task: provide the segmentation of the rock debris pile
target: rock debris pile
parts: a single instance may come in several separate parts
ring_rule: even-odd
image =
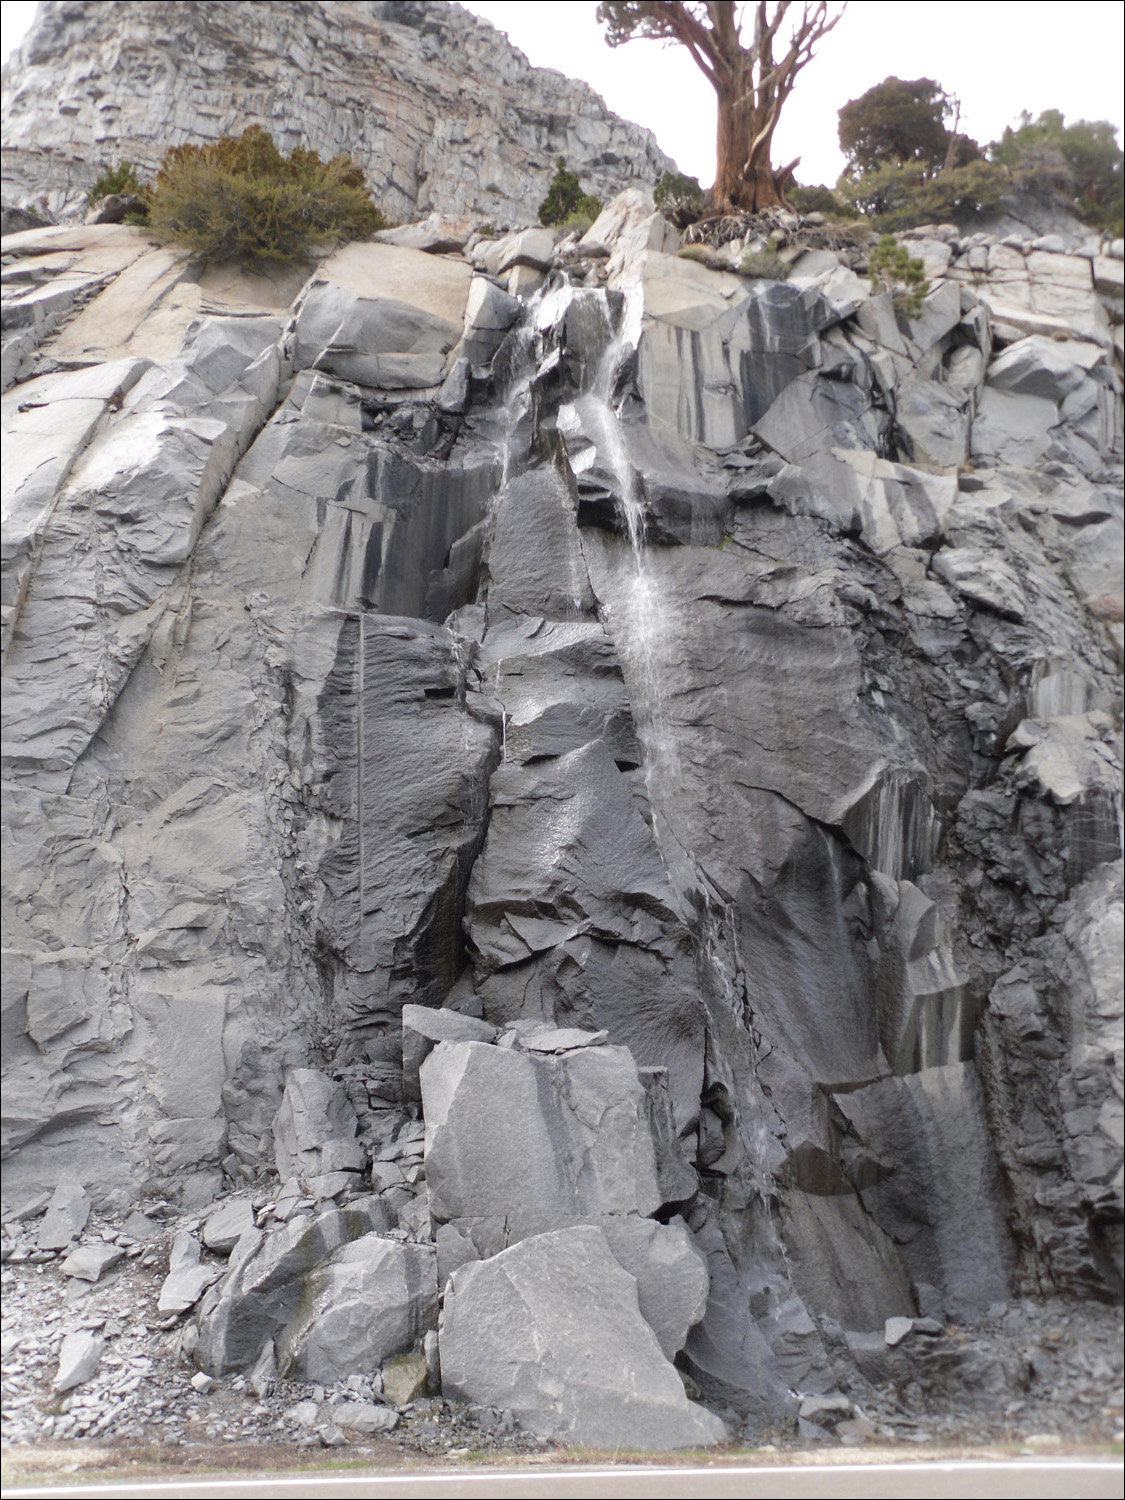
[[[1121,1422],[1121,243],[1001,243],[935,226],[913,238],[934,283],[917,318],[874,289],[850,249],[816,246],[794,220],[790,279],[766,282],[676,256],[677,232],[630,189],[580,239],[534,228],[495,238],[435,216],[336,251],[293,288],[186,260],[126,226],[33,229],[5,239],[5,430],[12,438],[4,543],[6,858],[6,1338],[12,1434],[410,1442],[444,1452],[489,1441],[667,1449],[767,1433],[814,1438],[1116,1432]]]

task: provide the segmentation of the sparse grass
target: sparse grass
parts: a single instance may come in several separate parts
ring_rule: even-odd
[[[748,278],[775,281],[787,280],[791,271],[790,264],[771,251],[749,251],[743,255],[738,267],[740,274]]]

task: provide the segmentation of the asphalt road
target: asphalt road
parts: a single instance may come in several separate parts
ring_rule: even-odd
[[[1007,1461],[954,1461],[766,1466],[653,1467],[632,1465],[595,1468],[438,1470],[368,1475],[327,1471],[291,1476],[126,1483],[49,1485],[2,1489],[2,1497],[98,1497],[102,1500],[177,1500],[178,1496],[214,1500],[314,1500],[522,1500],[729,1500],[860,1500],[1122,1500],[1123,1466],[1115,1461],[1026,1459]]]

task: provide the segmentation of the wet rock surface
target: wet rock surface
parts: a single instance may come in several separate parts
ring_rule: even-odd
[[[603,214],[595,244],[530,231],[474,244],[437,226],[335,254],[284,309],[243,281],[206,304],[180,264],[123,225],[25,231],[3,247],[32,289],[97,274],[53,321],[20,311],[4,414],[25,455],[4,560],[6,648],[5,1279],[12,1436],[277,1437],[328,1448],[385,1439],[441,1453],[479,1440],[663,1447],[773,1434],[781,1441],[1020,1437],[1053,1425],[1104,1439],[1121,1423],[1120,375],[1113,350],[1113,293],[1074,247],[1019,249],[1028,306],[985,296],[1008,262],[935,228],[934,286],[916,319],[870,291],[860,247],[794,245],[808,274],[770,285],[675,256],[676,234],[636,192]],[[165,290],[122,325],[111,300],[146,278]],[[346,306],[356,337],[326,365],[315,345]]]

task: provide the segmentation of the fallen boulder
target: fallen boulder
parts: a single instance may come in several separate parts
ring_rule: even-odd
[[[443,1393],[448,1398],[511,1410],[521,1426],[539,1436],[604,1447],[663,1450],[709,1445],[723,1441],[728,1433],[720,1418],[688,1401],[682,1382],[641,1313],[635,1280],[617,1264],[602,1229],[585,1225],[534,1236],[492,1258],[464,1265],[454,1273],[446,1290],[440,1345]]]

